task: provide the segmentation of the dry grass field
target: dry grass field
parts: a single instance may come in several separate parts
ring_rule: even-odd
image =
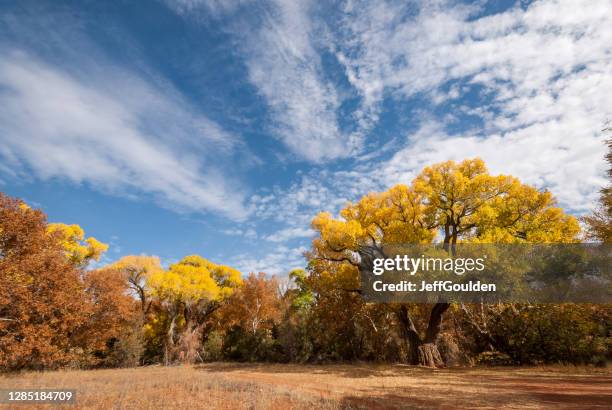
[[[328,409],[451,408],[571,408],[576,409],[599,408],[612,408],[612,374],[611,370],[573,367],[448,369],[438,370],[398,365],[282,365],[214,363],[200,366],[186,367],[150,367],[114,370],[32,372],[0,377],[0,388],[70,388],[78,390],[76,405],[63,408],[94,409],[114,409],[203,408],[226,409]],[[33,408],[29,405],[18,408]]]

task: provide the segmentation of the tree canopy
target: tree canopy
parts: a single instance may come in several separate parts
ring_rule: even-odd
[[[340,211],[340,218],[334,218],[330,213],[322,213],[313,218],[312,227],[320,234],[313,242],[313,250],[310,254],[311,269],[318,278],[329,283],[328,287],[357,292],[359,269],[371,272],[371,259],[376,256],[383,256],[383,245],[442,242],[448,251],[453,252],[457,242],[497,243],[558,243],[578,241],[580,227],[575,217],[565,214],[562,209],[557,207],[551,194],[522,183],[515,177],[502,175],[494,176],[489,173],[483,161],[479,159],[469,159],[459,163],[448,161],[427,167],[408,185],[399,184],[384,192],[367,194],[355,203],[350,203]],[[411,361],[430,365],[439,363],[438,355],[433,348],[438,335],[442,316],[450,305],[442,303],[433,305],[425,332],[418,331],[407,307],[401,305],[397,311],[412,350],[422,344],[434,352],[413,351]]]
[[[500,355],[509,363],[539,363],[544,362],[601,363],[609,358],[611,315],[609,305],[508,303],[489,304],[430,303],[368,303],[361,295],[359,274],[371,274],[372,258],[386,257],[387,248],[403,244],[436,244],[438,253],[451,258],[461,244],[575,243],[581,238],[577,219],[557,207],[552,193],[534,188],[509,175],[491,175],[482,160],[471,159],[460,162],[447,161],[424,168],[410,184],[398,184],[382,192],[369,193],[342,208],[337,216],[323,211],[311,221],[317,234],[307,255],[307,268],[290,270],[287,278],[252,273],[244,277],[237,269],[191,254],[168,266],[152,255],[129,255],[98,269],[91,261],[98,260],[108,246],[88,236],[79,225],[49,224],[43,212],[29,208],[23,202],[0,194],[0,368],[12,370],[72,366],[127,366],[157,363],[190,363],[217,359],[313,362],[364,360],[402,362],[432,366],[473,363]],[[547,259],[544,272],[553,275],[568,262],[575,273],[590,270],[577,257]],[[586,220],[590,238],[605,242],[609,221],[602,212]],[[609,190],[603,189],[600,211],[605,212]]]
[[[68,364],[77,357],[76,348],[83,347],[75,339],[91,313],[91,306],[86,297],[78,268],[65,256],[63,244],[53,235],[48,235],[46,217],[41,211],[31,209],[19,201],[0,194],[0,367],[9,369],[57,367]]]
[[[103,243],[92,237],[85,238],[84,230],[80,226],[76,224],[69,225],[61,223],[50,223],[47,228],[48,233],[56,237],[64,249],[66,255],[72,263],[83,267],[93,260],[97,261],[103,253],[108,250],[108,245]]]

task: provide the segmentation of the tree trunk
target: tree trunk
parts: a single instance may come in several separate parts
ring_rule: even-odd
[[[408,354],[408,362],[415,365],[419,364],[418,348],[422,343],[406,305],[401,305],[397,313],[398,318],[402,335],[406,343]]]
[[[444,362],[438,349],[436,343],[422,343],[418,348],[418,364],[422,366],[431,367],[444,367]]]
[[[455,257],[457,253],[457,249],[456,249],[458,237],[458,229],[457,225],[453,225],[452,230],[451,239],[451,243],[450,252],[453,257]]]
[[[446,223],[444,226],[444,230],[443,249],[447,252],[451,251],[450,250],[450,224]]]
[[[171,358],[174,342],[174,331],[176,320],[176,315],[173,315],[166,335],[164,354],[164,365],[167,366],[171,363]]]
[[[415,365],[421,365],[429,367],[439,367],[445,365],[436,344],[441,328],[442,317],[451,304],[447,303],[436,303],[432,309],[424,339],[421,338],[417,330],[406,305],[402,303],[396,313],[402,335],[405,341],[408,353],[408,363]],[[359,252],[360,256],[360,262],[358,268],[362,276],[365,271],[366,277],[371,277],[373,262],[373,258],[385,258],[386,256],[381,248],[376,246],[365,246],[360,248]],[[444,248],[447,252],[451,251],[450,247],[451,243],[451,225],[446,223],[445,227]]]
[[[421,339],[415,327],[406,305],[401,305],[397,313],[402,333],[407,345],[409,364],[431,367],[440,367],[444,366],[444,362],[438,349],[436,344],[441,328],[441,323],[443,315],[450,305],[447,303],[437,303],[432,309],[425,338]]]
[[[432,309],[425,338],[424,343],[418,347],[419,364],[430,367],[440,367],[444,365],[444,362],[438,349],[436,344],[441,330],[441,324],[443,315],[448,309],[450,305],[449,303],[436,303]]]
[[[436,343],[438,337],[441,330],[441,324],[443,315],[450,306],[450,303],[442,303],[440,302],[435,304],[431,311],[427,330],[425,339],[425,343]]]

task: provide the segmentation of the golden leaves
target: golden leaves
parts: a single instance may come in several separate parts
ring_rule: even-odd
[[[159,269],[152,272],[147,278],[147,283],[153,293],[158,299],[188,302],[196,302],[202,300],[214,301],[224,299],[231,295],[234,289],[242,283],[240,271],[224,265],[217,265],[197,255],[191,255],[170,266],[168,270]]]
[[[320,233],[313,243],[315,256],[332,261],[351,261],[347,254],[358,250],[360,246],[400,243],[426,243],[437,240],[484,242],[568,242],[577,241],[579,226],[575,218],[564,213],[562,209],[555,207],[555,201],[550,193],[522,183],[515,177],[503,175],[493,176],[488,173],[485,163],[479,158],[458,162],[448,161],[424,168],[410,186],[399,184],[384,192],[367,194],[355,203],[350,203],[341,211],[338,220],[325,211],[313,218],[312,227]]]
[[[48,225],[47,232],[51,235],[55,236],[59,241],[70,261],[79,266],[86,266],[92,260],[99,260],[100,256],[108,250],[108,245],[103,243],[92,237],[85,239],[85,235],[83,230],[79,225],[75,224],[69,225],[61,223],[53,223]]]

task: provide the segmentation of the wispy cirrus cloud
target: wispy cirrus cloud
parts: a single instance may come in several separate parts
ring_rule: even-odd
[[[233,257],[229,262],[232,266],[236,266],[244,275],[252,272],[264,272],[271,275],[286,275],[292,270],[296,268],[304,268],[305,264],[303,254],[307,249],[304,247],[289,247],[284,245],[280,245],[275,248],[263,253],[256,255],[248,253],[238,255]]]
[[[358,149],[360,142],[358,136],[344,133],[339,129],[338,110],[342,100],[334,84],[325,77],[319,52],[315,47],[313,39],[319,33],[310,17],[312,2],[308,1],[296,2],[288,0],[275,0],[265,12],[255,36],[247,40],[247,47],[244,51],[249,72],[250,81],[255,85],[270,107],[274,122],[271,129],[287,146],[293,152],[310,161],[323,162],[330,159],[349,156]]]
[[[353,127],[349,130],[343,130],[340,123],[339,111],[343,101],[343,93],[331,79],[322,62],[322,53],[331,46],[325,39],[327,29],[323,22],[314,17],[318,3],[311,1],[272,0],[252,3],[248,11],[256,16],[225,28],[238,39],[238,49],[248,70],[248,80],[256,89],[269,109],[270,121],[268,127],[269,132],[283,143],[298,160],[305,160],[315,163],[324,163],[332,159],[348,157],[360,151],[365,135],[361,126]],[[213,17],[230,15],[247,2],[239,1],[224,3],[208,0],[176,0],[166,2],[176,12],[188,18],[199,16],[203,9]]]
[[[338,55],[352,84],[362,95],[363,115],[376,115],[385,99],[390,98],[399,103],[408,99],[418,99],[421,107],[416,131],[403,134],[403,143],[395,146],[395,152],[380,160],[366,156],[349,170],[313,170],[286,189],[275,191],[272,196],[276,200],[254,201],[254,215],[283,222],[289,230],[308,224],[313,216],[322,209],[336,212],[349,200],[355,200],[367,192],[386,189],[397,183],[409,183],[423,167],[440,161],[482,157],[494,174],[514,174],[525,182],[550,191],[558,198],[560,205],[572,212],[584,213],[593,206],[599,188],[605,184],[601,127],[612,106],[612,23],[612,6],[609,2],[583,0],[579,9],[564,2],[540,1],[525,8],[515,7],[502,13],[479,16],[480,8],[446,2],[434,4],[394,2],[347,2],[340,30],[336,34]],[[455,130],[456,122],[470,117],[471,127]],[[436,114],[437,106],[443,114]]]
[[[247,216],[242,186],[217,164],[220,159],[233,155],[242,143],[239,137],[227,131],[189,104],[174,87],[152,72],[131,69],[108,59],[80,32],[67,30],[39,31],[33,29],[54,21],[29,25],[26,18],[20,24],[4,16],[14,38],[29,38],[29,45],[0,40],[0,53],[4,56],[0,62],[0,153],[4,174],[16,178],[49,180],[54,178],[87,184],[94,189],[129,197],[151,197],[164,207],[183,211],[214,212],[239,220]],[[53,50],[52,57],[44,58],[34,45],[44,41],[46,50]]]
[[[277,243],[286,242],[290,240],[298,238],[298,239],[307,238],[315,236],[315,232],[311,229],[302,227],[297,227],[293,228],[285,228],[278,231],[263,238],[268,241]]]
[[[493,174],[510,174],[518,177],[524,182],[542,189],[548,189],[555,195],[560,205],[570,212],[581,214],[587,212],[594,206],[599,190],[606,182],[602,175],[602,141],[588,134],[591,130],[596,136],[596,130],[587,128],[580,133],[573,133],[572,137],[580,140],[580,146],[576,146],[569,140],[559,142],[559,136],[567,132],[568,122],[560,122],[552,121],[500,134],[489,135],[485,138],[472,135],[450,136],[440,129],[430,124],[424,124],[422,129],[428,131],[428,139],[415,139],[411,145],[397,152],[376,174],[375,179],[379,181],[381,186],[388,186],[397,183],[410,183],[419,171],[427,165],[452,159],[458,161],[477,156],[483,159]]]
[[[441,88],[453,81],[464,81],[461,88],[450,88],[446,96],[450,100],[456,99],[475,85],[483,86],[485,93],[476,100],[479,106],[508,103],[534,92],[547,91],[579,70],[587,69],[601,70],[600,64],[608,62],[610,46],[610,3],[605,0],[583,0],[572,3],[551,0],[535,2],[524,9],[518,5],[502,13],[480,16],[481,8],[451,1],[425,2],[377,2],[363,1],[347,2],[340,32],[345,36],[340,38],[338,55],[345,67],[349,80],[361,92],[367,104],[377,104],[387,92],[400,100],[422,92],[431,98]],[[444,98],[436,102],[448,102]]]
[[[247,5],[254,2],[254,0],[166,0],[166,4],[179,14],[189,17],[200,14],[200,12],[203,8],[214,16],[217,17],[233,13],[243,5]]]
[[[378,107],[387,95],[396,101],[419,98],[430,105],[422,110],[421,127],[417,133],[407,136],[406,145],[378,169],[378,178],[384,185],[409,181],[421,167],[434,162],[478,156],[483,157],[494,172],[515,174],[527,182],[549,189],[557,195],[562,205],[581,213],[591,207],[598,188],[603,185],[602,124],[612,112],[612,3],[604,0],[583,0],[572,3],[552,0],[535,2],[521,8],[519,4],[502,13],[483,15],[481,7],[445,1],[430,3],[380,2],[348,2],[342,28],[349,39],[339,48],[339,57],[353,86],[361,92],[365,106]],[[456,123],[467,118],[474,124],[469,130],[455,130]]]

